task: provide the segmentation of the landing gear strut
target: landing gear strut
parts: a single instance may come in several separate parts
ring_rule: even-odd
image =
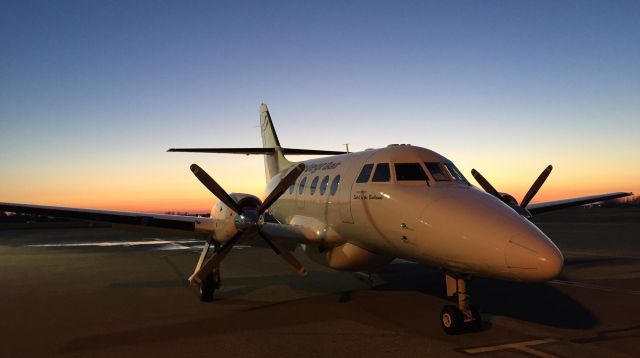
[[[218,266],[200,282],[199,289],[200,301],[205,302],[209,302],[213,301],[214,294],[215,290],[220,288],[221,283],[220,270]],[[196,267],[196,272],[200,269],[210,249],[215,256],[220,250],[220,243],[212,239],[208,241],[203,249]]]
[[[443,308],[441,312],[441,323],[444,331],[448,334],[458,334],[467,331],[479,331],[482,324],[481,317],[478,311],[470,303],[470,296],[467,292],[465,279],[460,277],[455,277],[447,273],[446,274],[447,297],[457,295],[458,302],[458,306],[448,305]]]

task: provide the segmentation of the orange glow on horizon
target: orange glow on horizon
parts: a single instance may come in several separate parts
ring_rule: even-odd
[[[217,199],[211,195],[207,197],[205,193],[201,198],[197,197],[179,198],[166,198],[132,197],[125,199],[115,197],[107,198],[94,198],[68,197],[63,200],[56,198],[44,198],[29,200],[21,200],[20,202],[28,204],[58,206],[84,208],[103,210],[162,213],[172,212],[173,213],[208,214]],[[547,188],[543,187],[531,203],[565,199],[575,197],[607,193],[626,190],[620,190],[608,188]],[[522,188],[514,191],[504,191],[514,196],[519,202],[529,188]],[[259,193],[246,191],[260,197]]]
[[[42,175],[31,175],[13,172],[14,178],[5,185],[0,201],[31,204],[108,210],[162,213],[171,212],[208,213],[217,200],[186,168],[193,162],[200,162],[222,187],[231,192],[249,193],[262,198],[264,194],[264,182],[263,162],[261,157],[218,157],[204,156],[196,158],[189,156],[173,156],[166,160],[162,157],[156,161],[146,160],[144,171],[136,161],[129,169],[123,162],[95,168],[89,172],[72,164],[63,170],[58,167],[41,169]],[[559,157],[553,171],[532,202],[548,201],[613,192],[629,192],[640,193],[640,180],[633,170],[621,170],[617,172],[594,175],[588,166],[580,167],[562,162]],[[469,173],[472,167],[479,168],[484,176],[500,191],[511,194],[519,202],[546,164],[535,162],[523,164],[516,162],[493,162],[481,155],[474,159],[474,166],[462,161],[457,165],[465,173]],[[467,178],[474,186],[479,187],[474,178],[467,174]]]

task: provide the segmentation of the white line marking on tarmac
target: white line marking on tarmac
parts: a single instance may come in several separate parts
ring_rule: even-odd
[[[602,286],[593,284],[584,283],[572,281],[554,280],[549,283],[555,284],[582,288],[603,291],[607,292],[622,293],[634,295],[640,295],[640,290],[626,289],[611,287]]]
[[[179,245],[185,248],[185,246],[179,244],[188,243],[198,243],[201,241],[195,240],[152,240],[148,241],[135,241],[91,242],[67,243],[43,244],[38,244],[24,245],[30,247],[89,247],[93,246],[102,247],[128,247],[133,246],[156,245]]]
[[[549,358],[558,358],[558,356],[535,349],[530,347],[532,346],[551,343],[558,341],[553,338],[544,339],[504,344],[493,346],[481,347],[466,349],[464,349],[464,352],[471,355],[476,354],[500,351],[504,350],[508,350],[512,349],[521,351],[538,357]]]
[[[153,250],[163,251],[180,250],[192,250],[197,251],[203,249],[202,240],[172,240],[152,239],[154,240],[140,241],[114,241],[92,242],[84,242],[41,244],[35,244],[23,245],[26,247],[125,247],[148,246],[153,246]],[[251,248],[251,245],[235,245],[232,249],[241,250]],[[182,244],[193,244],[197,242],[197,245],[192,245],[188,246]]]

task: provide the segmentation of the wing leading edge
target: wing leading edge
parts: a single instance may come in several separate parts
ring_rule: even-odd
[[[152,229],[156,232],[179,236],[196,237],[211,235],[213,228],[213,220],[205,217],[183,216],[179,215],[157,214],[140,212],[112,211],[78,208],[36,205],[12,203],[0,203],[0,211],[40,215],[109,223],[130,228]]]
[[[550,211],[588,204],[608,200],[615,199],[633,195],[633,193],[627,192],[616,192],[612,193],[578,197],[560,200],[536,203],[534,204],[530,204],[525,208],[534,215]]]

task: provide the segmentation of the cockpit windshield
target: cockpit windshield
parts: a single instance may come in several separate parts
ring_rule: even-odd
[[[450,162],[425,162],[425,165],[433,177],[437,181],[458,181],[463,182],[468,184],[467,180],[464,177],[458,169]]]
[[[397,181],[427,181],[428,179],[424,171],[419,163],[394,163]]]
[[[445,171],[444,167],[440,163],[436,162],[425,162],[425,164],[432,176],[436,181],[451,181],[452,179]]]
[[[453,179],[454,180],[461,181],[467,183],[468,183],[466,179],[457,168],[453,163],[445,163],[443,164],[445,168],[449,173]]]
[[[468,182],[457,168],[450,162],[424,162],[425,168],[418,161],[411,163],[392,163],[394,171],[396,182],[419,181],[428,183],[432,179],[438,182],[462,182],[468,185]],[[391,179],[390,163],[369,163],[364,165],[355,183],[382,182],[389,182]],[[311,185],[313,194],[315,180]]]

